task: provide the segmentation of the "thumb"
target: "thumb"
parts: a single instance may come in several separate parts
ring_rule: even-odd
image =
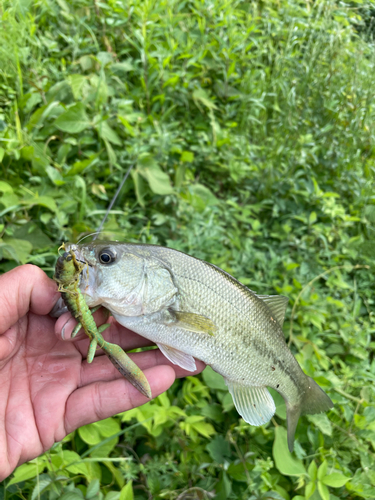
[[[0,276],[0,334],[4,333],[20,319],[30,311],[39,315],[47,315],[59,297],[57,284],[51,279],[38,267],[30,264],[26,264],[18,267]]]

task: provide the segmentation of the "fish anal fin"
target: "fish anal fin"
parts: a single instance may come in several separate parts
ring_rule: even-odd
[[[186,370],[192,372],[196,370],[196,366],[195,359],[190,355],[178,350],[163,344],[156,343],[160,350],[168,360]]]
[[[280,295],[260,295],[256,294],[259,299],[266,303],[270,310],[273,316],[278,322],[281,327],[284,321],[287,307],[289,301],[288,297]]]
[[[214,336],[216,329],[215,324],[208,318],[204,316],[195,313],[178,311],[169,311],[175,319],[173,326],[197,333],[205,333]]]
[[[225,379],[225,381],[232,396],[236,408],[238,412],[246,422],[252,425],[257,426],[267,423],[271,419],[274,414],[276,409],[275,404],[271,395],[266,387],[252,386],[247,386]]]

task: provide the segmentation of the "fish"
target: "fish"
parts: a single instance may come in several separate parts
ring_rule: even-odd
[[[293,451],[296,428],[301,415],[325,412],[333,407],[332,401],[314,380],[304,373],[286,343],[282,328],[288,301],[287,297],[279,295],[261,295],[251,290],[219,267],[174,249],[155,245],[101,241],[67,246],[86,265],[82,272],[80,287],[89,307],[102,306],[108,309],[118,323],[155,343],[168,360],[188,371],[196,370],[195,358],[201,360],[223,376],[237,411],[247,423],[257,426],[267,423],[274,415],[276,408],[268,387],[272,388],[284,398],[287,412],[287,436],[289,451]]]

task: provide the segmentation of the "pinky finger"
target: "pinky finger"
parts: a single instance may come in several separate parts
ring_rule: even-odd
[[[80,388],[73,392],[68,399],[66,404],[65,421],[65,430],[67,434],[84,425],[98,421],[139,406],[150,400],[144,396],[127,381],[122,378],[106,382],[96,382]],[[171,386],[175,379],[175,372],[171,366],[162,365],[153,367],[144,371],[146,376],[149,381],[153,398],[164,392]]]

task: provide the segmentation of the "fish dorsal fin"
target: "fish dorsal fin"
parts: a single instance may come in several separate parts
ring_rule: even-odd
[[[286,309],[289,301],[288,297],[280,295],[260,295],[256,294],[258,298],[265,302],[271,311],[272,314],[277,321],[282,326],[284,321]]]
[[[157,343],[157,345],[166,358],[173,363],[188,371],[192,372],[196,370],[196,366],[195,359],[190,355],[171,347],[167,346],[163,344]]]
[[[266,387],[247,386],[225,379],[225,381],[232,396],[236,409],[246,422],[252,425],[257,426],[267,423],[271,419],[274,414],[276,409],[275,404],[271,395]]]
[[[174,322],[169,325],[180,328],[193,332],[198,333],[205,333],[214,336],[216,331],[216,327],[214,323],[208,318],[202,315],[197,314],[188,312],[177,311],[169,310],[170,314],[174,318]]]

